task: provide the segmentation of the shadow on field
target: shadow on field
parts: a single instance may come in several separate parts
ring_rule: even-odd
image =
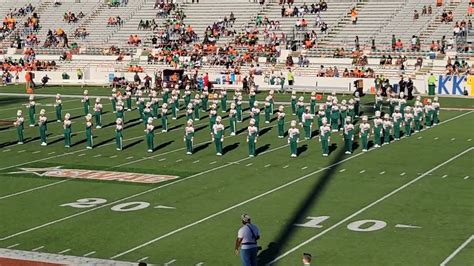
[[[225,146],[223,149],[223,154],[225,154],[233,150],[234,150],[239,147],[240,143],[239,142],[235,142],[237,143],[234,143],[230,145]]]
[[[113,138],[110,138],[106,140],[100,142],[94,145],[95,148],[98,147],[102,146],[108,143],[109,142],[114,141],[115,139],[115,137],[111,137]]]
[[[307,151],[308,147],[308,145],[306,144],[303,145],[298,147],[297,150],[297,155],[299,156],[306,151]]]
[[[136,126],[140,124],[143,124],[143,122],[137,121],[132,123],[127,123],[125,127],[123,128],[125,129]]]
[[[124,150],[132,147],[135,146],[140,143],[143,142],[143,139],[138,139],[140,140],[137,140],[128,144],[123,147]]]
[[[203,125],[195,129],[195,132],[197,132],[207,127],[207,125]]]
[[[14,127],[12,126],[6,126],[8,127],[4,127],[0,128],[0,132],[1,131],[7,130]]]
[[[212,142],[208,142],[206,143],[201,145],[196,147],[196,148],[193,149],[193,153],[196,153],[209,147],[211,143]]]
[[[262,146],[261,146],[256,149],[256,154],[258,155],[264,152],[270,148],[270,144],[266,144]]]
[[[184,125],[176,125],[176,126],[169,128],[168,131],[172,131],[176,129],[180,128]]]
[[[168,141],[161,144],[155,147],[153,151],[157,151],[166,147],[167,146],[168,146],[174,142],[174,140],[170,140],[172,141]]]
[[[259,131],[259,136],[262,136],[272,130],[272,128],[270,127],[266,127],[268,128],[265,128]]]
[[[15,140],[14,142],[10,141],[11,142],[7,142],[0,144],[0,149],[3,148],[17,144],[17,143]]]
[[[70,147],[73,147],[83,144],[87,142],[87,139],[83,139],[81,140],[76,142]]]
[[[297,206],[299,206],[290,216],[287,223],[283,225],[279,231],[279,235],[258,255],[258,265],[266,265],[277,257],[288,248],[286,246],[298,227],[294,225],[305,221],[306,216],[314,216],[314,213],[309,213],[310,210],[315,207],[320,197],[328,185],[332,177],[337,170],[339,165],[335,165],[323,172],[323,176],[319,178],[318,182],[314,183],[308,194],[305,197]],[[332,161],[327,165],[332,165],[343,159],[344,155],[344,149],[339,149],[338,152],[332,155]],[[304,252],[304,249],[299,252]]]

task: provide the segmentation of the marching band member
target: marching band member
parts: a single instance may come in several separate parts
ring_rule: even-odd
[[[63,122],[61,121],[62,117],[62,104],[61,95],[57,93],[54,106],[55,108],[55,110],[57,122]]]
[[[242,96],[240,95],[235,99],[237,100],[236,103],[236,112],[237,122],[242,122]]]
[[[162,132],[167,132],[168,128],[168,119],[167,115],[168,111],[168,104],[164,102],[161,108],[161,116]]]
[[[255,120],[253,119],[251,119],[249,123],[248,130],[247,128],[248,132],[247,140],[249,152],[249,157],[254,157],[256,154],[256,145],[257,139],[258,129],[255,125]]]
[[[13,123],[17,130],[18,144],[23,144],[24,142],[24,120],[23,115],[21,110],[18,110],[17,113],[16,121]]]
[[[401,124],[403,121],[403,116],[400,111],[400,106],[396,106],[395,108],[395,112],[392,115],[393,126],[394,132],[394,139],[397,140],[395,141],[400,140],[401,132]]]
[[[36,123],[35,121],[36,105],[35,101],[34,100],[34,95],[30,95],[29,98],[29,102],[26,107],[27,107],[29,115],[29,125],[30,127],[34,127]]]
[[[396,106],[398,105],[398,99],[396,97],[395,93],[391,93],[393,94],[388,94],[388,96],[387,100],[389,103],[389,116],[390,116],[394,113],[395,107]]]
[[[382,144],[383,125],[383,121],[381,118],[381,111],[377,111],[375,112],[374,127],[373,131],[374,137],[374,147],[377,148],[381,146]]]
[[[349,99],[347,106],[347,117],[350,117],[352,122],[353,121],[355,120],[355,103],[354,99]]]
[[[327,96],[326,102],[324,106],[325,106],[325,116],[329,122],[331,118],[332,104],[333,104],[332,97],[333,96],[328,95],[330,96]]]
[[[47,146],[47,122],[46,111],[43,109],[41,109],[40,112],[39,120],[38,120],[40,136],[41,144],[41,146]]]
[[[212,132],[214,124],[216,123],[217,115],[216,105],[214,104],[212,104],[209,113],[209,123],[210,129]]]
[[[302,120],[303,126],[305,133],[305,139],[311,139],[311,137],[313,121],[314,118],[310,111],[310,107],[307,107],[303,115],[302,116]]]
[[[337,104],[338,103],[333,102],[331,113],[331,123],[332,132],[338,132],[339,130],[339,124],[340,115],[339,108]]]
[[[318,130],[322,125],[322,118],[325,118],[325,105],[323,104],[319,106],[319,110],[317,114]]]
[[[430,128],[432,125],[432,121],[434,110],[431,104],[431,99],[427,99],[424,107],[425,119],[425,124],[426,128]]]
[[[400,92],[398,102],[399,109],[401,114],[402,114],[402,118],[404,117],[405,107],[407,106],[407,102],[405,97],[404,92]]]
[[[174,92],[172,95],[171,100],[171,104],[169,101],[169,105],[172,109],[172,120],[176,120],[177,118],[177,114],[179,110],[179,100],[177,92]]]
[[[412,130],[412,125],[414,117],[412,111],[411,113],[412,109],[410,106],[406,106],[405,109],[405,114],[403,123],[404,125],[405,130],[404,131],[404,136],[408,136],[407,137],[411,136]]]
[[[94,113],[96,125],[96,128],[101,128],[102,126],[102,112],[103,106],[100,102],[101,100],[100,98],[96,98],[96,100],[94,108],[95,113]]]
[[[159,98],[157,97],[157,93],[154,89],[151,94],[152,97],[151,98],[152,116],[155,120],[156,119],[158,118],[159,104]]]
[[[152,118],[153,116],[152,111],[152,107],[151,109],[152,103],[150,102],[146,102],[145,107],[143,110],[143,112],[144,126],[147,127],[149,118]]]
[[[123,123],[122,119],[118,118],[116,121],[115,135],[116,145],[116,150],[121,151],[123,148],[123,132],[122,134],[123,128]]]
[[[117,99],[118,97],[116,88],[113,88],[112,90],[112,94],[110,98],[109,98],[111,101],[113,113],[116,113],[116,109]]]
[[[193,126],[193,120],[191,119],[190,118],[187,122],[187,126],[185,129],[184,142],[185,140],[186,146],[186,153],[187,155],[191,155],[193,152],[193,148],[194,132],[195,130]]]
[[[358,118],[360,114],[360,103],[361,99],[360,98],[359,91],[356,91],[354,94],[354,108],[355,118]],[[352,120],[350,121],[355,121],[353,120],[355,119],[351,118]]]
[[[349,117],[347,117],[345,121],[345,123],[343,131],[343,135],[345,146],[345,154],[352,154],[352,149],[354,138],[355,129],[354,126],[351,122],[351,118]]]
[[[86,131],[86,148],[88,149],[92,149],[93,147],[93,136],[92,129],[93,125],[92,120],[92,116],[90,113],[86,115],[86,128],[85,133]],[[123,106],[122,107],[123,109]]]
[[[264,111],[265,123],[268,124],[270,123],[272,113],[271,107],[272,109],[271,105],[270,100],[268,95],[264,104]]]
[[[280,105],[277,114],[278,133],[278,138],[284,138],[285,130],[285,119],[284,106],[282,105]]]
[[[190,103],[187,105],[186,114],[186,121],[191,120],[193,120],[193,113],[194,115],[193,105],[194,104]]]
[[[290,127],[288,130],[288,144],[290,144],[290,150],[291,154],[290,157],[295,158],[293,157],[297,157],[297,143],[299,142],[299,138],[300,132],[298,128],[296,128],[297,121],[293,120],[290,123]]]
[[[230,133],[231,136],[235,136],[236,134],[236,130],[237,116],[236,118],[237,113],[236,109],[236,105],[233,101],[230,106],[229,115]]]
[[[415,131],[416,133],[420,131],[422,128],[421,124],[423,119],[423,110],[421,102],[417,101],[415,103],[414,111],[414,115]]]
[[[136,102],[137,106],[137,110],[139,113],[140,120],[138,121],[146,123],[145,119],[144,121],[144,116],[143,112],[145,108],[145,104],[144,99],[142,96],[142,91],[138,90],[137,91],[137,100]]]
[[[83,115],[87,115],[89,112],[90,106],[90,102],[88,94],[88,90],[84,90],[83,95],[83,97],[81,101],[83,104],[84,113],[86,113]]]
[[[192,93],[188,84],[185,88],[185,91],[183,97],[185,105],[186,106],[188,106],[191,102],[191,95]]]
[[[368,142],[370,129],[370,125],[368,122],[368,117],[366,116],[362,116],[362,122],[359,126],[360,130],[359,133],[359,137],[361,141],[362,147],[362,151],[364,152],[368,151]]]
[[[297,102],[296,95],[296,91],[293,90],[291,94],[291,103],[292,115],[296,115]]]
[[[222,119],[219,115],[216,119],[216,123],[214,124],[213,129],[211,134],[212,140],[215,144],[216,148],[216,154],[217,156],[221,156],[223,154],[223,150],[224,132],[225,127],[224,126],[221,122]]]
[[[250,88],[249,97],[249,108],[252,108],[253,107],[256,100],[256,95],[255,88],[253,87]]]
[[[439,121],[439,119],[440,105],[439,100],[437,96],[435,96],[433,100],[432,106],[433,112],[432,118],[433,122],[433,126],[438,125]]]
[[[381,145],[386,145],[390,143],[390,136],[393,125],[392,121],[390,120],[390,116],[389,114],[385,114],[384,117],[383,125],[383,129],[384,143]]]
[[[121,97],[119,97],[116,105],[116,118],[121,118],[124,122],[124,104],[121,99]]]
[[[319,130],[319,141],[321,142],[322,148],[322,152],[324,157],[327,157],[329,154],[329,147],[331,132],[331,128],[328,124],[328,121],[326,117],[322,118],[322,125]]]
[[[194,119],[195,121],[199,121],[200,119],[200,113],[201,103],[201,99],[199,94],[196,94],[194,100],[193,99],[194,115]]]
[[[205,88],[201,95],[202,107],[202,111],[204,112],[208,112],[208,108],[209,94],[207,90],[207,88]]]
[[[382,96],[380,91],[377,91],[376,95],[375,96],[374,107],[374,111],[382,111],[383,103],[383,96]]]
[[[166,87],[166,83],[164,83],[163,86],[162,93],[162,97],[163,103],[168,103],[168,102],[170,95],[169,89]]]
[[[315,115],[316,113],[316,93],[314,90],[312,93],[311,91],[310,104],[310,114]]]
[[[147,124],[145,129],[147,146],[147,152],[151,153],[152,152],[154,151],[154,130],[153,119],[152,117],[148,117],[147,120]]]
[[[346,119],[348,114],[347,108],[348,109],[347,105],[347,101],[346,100],[342,100],[341,103],[339,110],[340,108],[340,115],[341,127],[338,129],[343,130],[344,125],[342,123],[347,120]]]
[[[299,122],[301,123],[302,121],[302,116],[304,112],[305,108],[304,101],[304,97],[302,96],[300,96],[297,103],[297,107],[296,114]]]
[[[132,89],[129,84],[128,86],[127,84],[125,95],[126,103],[127,107],[127,111],[130,112],[132,109]]]
[[[227,111],[227,91],[224,89],[223,89],[220,94],[222,113],[226,113]]]
[[[71,144],[72,140],[71,141],[72,133],[72,123],[70,119],[71,115],[68,113],[66,113],[65,116],[63,124],[64,131],[64,135],[65,147],[68,148],[72,145]]]
[[[270,90],[269,93],[268,97],[267,95],[268,101],[270,104],[270,112],[272,116],[274,112],[274,90]]]
[[[260,121],[260,108],[258,106],[258,101],[255,101],[254,106],[251,110],[251,113],[254,115],[252,116],[255,120],[255,125],[259,131],[260,127],[259,128]]]

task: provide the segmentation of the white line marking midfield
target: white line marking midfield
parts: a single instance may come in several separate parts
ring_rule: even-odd
[[[474,240],[474,235],[472,235],[464,242],[452,253],[440,264],[440,266],[444,266],[450,261],[464,248],[472,241]]]
[[[471,147],[443,162],[434,167],[423,174],[408,182],[387,194],[375,201],[366,206],[343,219],[316,235],[306,240],[282,254],[267,264],[267,265],[271,265],[299,249],[309,243],[319,238],[342,224],[343,224],[360,214],[369,209],[388,198],[394,195],[416,182],[445,165],[453,161],[474,149],[474,147]]]

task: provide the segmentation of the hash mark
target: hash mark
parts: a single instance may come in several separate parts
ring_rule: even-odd
[[[452,138],[451,141],[454,141],[455,139],[456,138]]]
[[[163,158],[158,160],[161,161],[159,162],[164,161],[168,158]]]
[[[399,175],[402,176],[403,176],[407,173],[403,172]]]
[[[197,163],[201,160],[197,160],[193,162],[193,164]]]
[[[271,164],[268,164],[264,166],[266,168],[271,166]]]
[[[308,168],[309,167],[305,166],[300,169],[304,170]]]
[[[184,160],[181,159],[177,159],[179,160],[176,160],[176,162],[180,162]]]
[[[8,150],[4,150],[3,152],[7,152],[11,150],[12,149],[6,149]]]
[[[341,173],[345,171],[346,171],[346,169],[342,169],[338,172],[342,172]]]
[[[436,137],[435,136],[434,140],[438,140],[440,138]]]
[[[84,255],[82,256],[85,257],[86,257],[96,253],[96,251],[93,251],[88,253]]]
[[[253,165],[253,163],[249,163],[245,166],[249,166]]]
[[[36,151],[31,154],[36,154],[42,152],[40,151]]]
[[[85,154],[79,154],[78,157],[81,157],[87,155]]]
[[[163,265],[166,265],[164,266],[169,265],[173,263],[176,262],[176,259],[173,259],[171,260]]]
[[[99,154],[92,157],[95,157],[93,158],[101,157],[103,155]]]
[[[57,153],[53,151],[53,152],[48,153],[48,155],[51,155]]]
[[[283,166],[283,168],[288,168],[289,166],[290,165],[287,165]]]
[[[367,170],[361,170],[360,173],[361,174],[365,172]]]
[[[446,174],[441,177],[444,178],[445,178],[449,175]]]
[[[65,249],[65,250],[58,252],[58,254],[62,254],[70,251],[72,249]]]
[[[466,141],[471,141],[473,139],[469,139]]]
[[[133,158],[133,156],[130,156],[126,158],[128,160]]]
[[[419,136],[418,139],[422,139],[422,136]]]
[[[197,263],[195,266],[200,266],[205,264],[202,262]]]
[[[44,248],[44,246],[42,246],[32,249],[32,251],[36,251]]]
[[[112,159],[118,157],[116,156],[118,155],[114,155],[109,157]]]
[[[208,163],[211,165],[217,163],[217,161],[213,161],[213,162]]]
[[[147,260],[148,258],[149,257],[145,257],[140,259],[136,262],[141,262]]]
[[[17,246],[21,244],[19,243],[15,244],[14,244],[7,247],[8,248],[12,248]]]
[[[380,172],[380,176],[381,175],[385,174],[385,171]]]
[[[18,151],[18,153],[22,153],[26,151],[27,150],[22,150]]]
[[[469,178],[469,176],[465,176],[464,179],[465,180]]]

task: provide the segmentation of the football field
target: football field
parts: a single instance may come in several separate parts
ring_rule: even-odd
[[[169,120],[169,132],[161,132],[160,122],[156,120],[155,150],[148,154],[143,124],[136,109],[125,113],[124,149],[117,152],[114,138],[115,118],[109,99],[110,89],[90,88],[90,95],[102,96],[104,127],[94,130],[94,149],[86,150],[84,114],[80,98],[71,96],[82,94],[82,88],[65,88],[38,89],[37,110],[45,108],[48,119],[48,146],[40,146],[38,127],[25,127],[25,144],[17,145],[16,130],[10,122],[15,120],[16,110],[22,109],[27,122],[27,96],[1,94],[18,92],[16,87],[0,90],[0,249],[27,251],[128,262],[144,262],[161,265],[240,265],[240,258],[234,254],[233,248],[242,213],[248,213],[261,231],[259,264],[300,265],[303,252],[312,253],[314,265],[474,265],[474,99],[441,98],[440,124],[385,146],[362,152],[356,137],[354,153],[346,156],[341,133],[333,133],[330,156],[324,158],[315,127],[313,139],[298,142],[298,158],[290,158],[290,149],[286,138],[278,139],[275,117],[268,125],[261,121],[256,158],[248,157],[247,142],[248,111],[244,112],[244,121],[237,125],[237,136],[230,136],[226,130],[223,156],[216,156],[214,144],[211,140],[208,115],[202,112],[200,121],[195,121],[194,155],[187,155],[183,139],[185,119],[184,109],[180,110],[177,120]],[[63,96],[63,114],[72,113],[72,148],[65,148],[62,124],[55,121],[53,96],[59,91]],[[362,97],[364,115],[373,116],[373,95]],[[288,105],[291,94],[276,94],[276,101]],[[286,130],[293,117],[287,105]],[[227,114],[220,111],[224,126],[228,126]],[[267,94],[260,93],[257,99],[262,100]],[[305,103],[309,102],[309,94],[305,94]]]

